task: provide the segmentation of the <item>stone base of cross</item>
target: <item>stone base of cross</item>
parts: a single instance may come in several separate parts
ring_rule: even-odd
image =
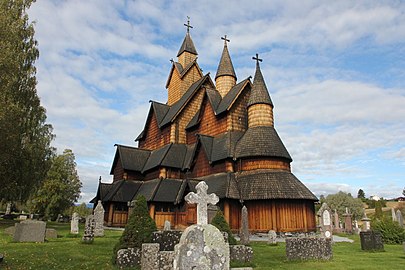
[[[219,199],[217,195],[213,193],[209,194],[207,194],[208,186],[204,181],[199,182],[196,186],[197,193],[192,192],[188,193],[185,197],[185,200],[189,203],[193,204],[196,203],[197,205],[197,224],[199,224],[203,225],[208,223],[208,213],[207,205],[210,204],[214,205],[218,203]]]

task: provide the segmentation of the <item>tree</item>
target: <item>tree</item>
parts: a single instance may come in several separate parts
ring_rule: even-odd
[[[45,180],[31,200],[33,209],[34,211],[51,219],[56,219],[58,215],[70,207],[79,197],[82,185],[79,179],[76,169],[75,157],[71,149],[65,149],[63,153],[53,158],[51,167],[48,172]]]
[[[151,242],[152,238],[152,233],[157,230],[155,222],[149,215],[147,203],[145,197],[141,195],[137,197],[135,203],[133,211],[128,220],[127,224],[123,233],[119,241],[115,246],[113,250],[113,263],[116,264],[116,258],[118,250],[128,248],[141,248],[143,243]]]
[[[228,235],[228,241],[230,245],[236,245],[237,243],[236,239],[234,238],[229,225],[224,216],[222,212],[222,211],[219,210],[214,217],[211,222],[211,225],[215,226],[219,230],[222,232],[226,232]]]
[[[46,111],[41,105],[36,90],[36,69],[34,64],[39,55],[37,47],[37,42],[34,37],[34,25],[30,23],[26,12],[34,0],[0,0],[0,135],[0,193],[3,200],[10,201],[25,201],[44,179],[50,166],[50,160],[54,154],[54,150],[50,145],[53,138],[52,126],[46,123]]]
[[[365,198],[365,194],[363,190],[361,189],[359,189],[357,194],[357,198],[364,200]]]
[[[354,215],[355,218],[361,218],[363,215],[363,204],[361,200],[353,197],[347,193],[341,191],[335,194],[331,194],[326,197],[325,201],[331,209],[336,209],[339,215],[344,215],[342,214],[346,213],[346,208],[348,208],[349,212]]]

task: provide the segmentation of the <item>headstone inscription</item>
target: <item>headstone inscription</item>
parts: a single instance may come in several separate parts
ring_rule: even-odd
[[[46,223],[42,221],[29,220],[25,220],[15,224],[14,241],[19,242],[44,242],[45,238],[46,230]]]
[[[173,264],[173,270],[210,269],[221,269],[228,270],[230,257],[229,252],[229,244],[225,242],[221,232],[214,226],[210,224],[207,224],[207,204],[216,204],[220,199],[214,194],[207,194],[208,187],[206,183],[203,181],[196,185],[197,193],[191,192],[185,196],[185,200],[189,203],[197,203],[197,224],[186,228],[181,237],[179,244],[175,246],[175,252]]]
[[[79,232],[79,217],[78,213],[74,212],[72,216],[71,223],[71,234],[78,234]]]
[[[97,237],[104,236],[104,215],[105,211],[102,205],[102,204],[101,200],[99,200],[94,210],[94,215],[95,223],[94,236]]]
[[[240,243],[243,245],[247,245],[250,243],[249,232],[248,212],[248,211],[245,205],[242,208],[241,220],[240,239]]]
[[[92,243],[94,239],[94,232],[95,224],[95,220],[93,215],[90,215],[86,217],[86,219],[84,233],[82,240],[85,243]]]
[[[396,216],[397,222],[398,222],[400,227],[404,228],[404,223],[402,214],[400,210],[399,209],[396,211]]]
[[[326,203],[323,203],[317,214],[319,218],[319,222],[321,231],[321,234],[323,237],[330,238],[332,237],[333,226],[332,225],[331,210],[329,207]]]

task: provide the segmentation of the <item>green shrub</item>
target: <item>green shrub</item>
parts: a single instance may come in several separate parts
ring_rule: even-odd
[[[143,243],[151,242],[152,238],[152,233],[157,230],[155,222],[149,215],[147,203],[145,197],[140,196],[136,199],[133,211],[128,220],[127,224],[123,233],[119,241],[115,246],[113,252],[113,264],[116,260],[117,251],[121,249],[128,248],[141,248]]]
[[[211,222],[211,226],[212,225],[216,227],[222,232],[226,232],[228,235],[228,241],[230,245],[234,245],[238,243],[237,242],[235,238],[234,238],[229,225],[226,220],[222,212],[223,211],[217,211],[216,215],[214,217]]]
[[[405,241],[405,229],[399,226],[398,222],[392,220],[391,218],[384,217],[380,219],[373,219],[372,226],[373,230],[381,232],[383,239],[385,244],[403,244],[401,243]]]

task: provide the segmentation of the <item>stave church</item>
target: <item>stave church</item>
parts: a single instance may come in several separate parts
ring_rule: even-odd
[[[216,193],[220,199],[218,205],[233,231],[238,231],[241,223],[241,210],[244,205],[248,208],[249,228],[250,232],[265,232],[272,230],[279,232],[307,232],[316,230],[314,203],[319,199],[291,172],[291,157],[274,127],[273,111],[274,106],[260,68],[261,60],[256,53],[256,65],[253,80],[249,77],[238,81],[228,48],[228,39],[224,36],[224,46],[213,81],[209,73],[204,74],[197,61],[197,51],[190,34],[191,25],[186,23],[187,31],[177,54],[177,62],[173,60],[166,83],[167,99],[165,103],[150,100],[150,107],[143,130],[136,138],[137,146],[117,145],[110,173],[113,179],[112,183],[99,182],[96,196],[91,202],[101,201],[105,210],[105,223],[109,226],[126,226],[130,202],[140,195],[144,196],[148,203],[149,213],[160,229],[168,219],[174,228],[181,229],[196,223],[196,206],[185,202],[184,197],[202,180],[208,184],[208,193]]]

